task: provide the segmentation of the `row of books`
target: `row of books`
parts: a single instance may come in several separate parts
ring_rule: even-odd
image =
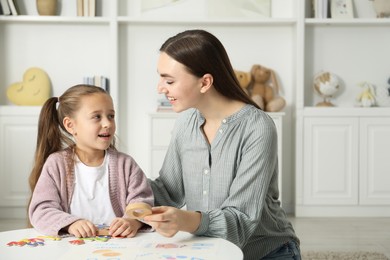
[[[96,16],[96,0],[77,0],[77,16],[83,16],[92,17]]]
[[[169,112],[173,111],[171,103],[166,98],[162,98],[157,100],[157,112]]]
[[[19,13],[18,8],[16,5],[14,0],[0,0],[0,14],[3,15],[18,15]]]
[[[83,84],[92,85],[100,87],[104,89],[108,92],[109,92],[109,79],[106,77],[98,75],[94,75],[96,76],[85,76],[83,79]]]

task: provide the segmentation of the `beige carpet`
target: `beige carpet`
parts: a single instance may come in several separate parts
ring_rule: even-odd
[[[390,260],[390,259],[383,254],[382,253],[374,252],[347,252],[325,251],[321,252],[319,251],[309,251],[305,252],[302,252],[302,260]]]

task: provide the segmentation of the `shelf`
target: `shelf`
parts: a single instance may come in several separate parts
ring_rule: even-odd
[[[41,110],[41,106],[16,106],[10,105],[8,106],[4,105],[0,105],[0,115],[4,116],[5,115],[11,116],[16,115],[22,115],[20,114],[27,115],[37,115],[39,114]]]
[[[324,116],[335,117],[358,116],[367,116],[371,117],[390,116],[390,107],[371,107],[367,108],[359,107],[305,107],[302,112],[304,116]]]
[[[0,23],[27,23],[25,22],[32,23],[57,23],[55,24],[62,23],[76,23],[83,24],[81,23],[90,24],[108,24],[110,21],[110,19],[106,17],[81,17],[59,16],[38,16],[24,15],[20,15],[18,16],[0,16]]]
[[[140,17],[120,16],[115,18],[101,17],[81,17],[59,16],[32,16],[28,15],[10,16],[0,16],[0,23],[23,23],[27,22],[46,23],[82,23],[103,24],[107,24],[113,21],[113,22],[137,24],[197,24],[212,25],[216,24],[227,25],[237,24],[238,25],[268,25],[281,26],[285,25],[288,26],[296,24],[296,19],[288,18],[275,18],[253,19],[245,19],[241,18],[231,19],[196,19],[198,18],[190,19],[166,19],[162,20],[158,18],[153,19]]]
[[[322,19],[327,21],[323,22],[318,19],[308,19],[313,23],[308,23],[304,30],[305,37],[304,46],[304,56],[305,56],[303,73],[304,81],[303,85],[305,86],[303,91],[304,99],[304,106],[312,106],[320,101],[321,97],[314,92],[313,87],[314,76],[321,71],[330,71],[338,76],[341,89],[334,98],[335,105],[342,107],[351,107],[355,106],[356,98],[362,90],[359,86],[360,83],[366,81],[378,88],[387,86],[387,81],[390,76],[388,69],[390,66],[390,61],[385,54],[390,42],[390,19],[353,19],[346,21],[339,20],[335,21],[331,19]]]
[[[324,19],[320,19],[308,18],[306,19],[305,20],[305,24],[310,26],[311,25],[347,25],[352,26],[373,25],[377,25],[390,26],[390,19],[384,19],[386,18],[381,19],[373,18],[366,18],[346,19],[330,19],[332,18]]]
[[[261,25],[288,26],[296,24],[296,20],[289,18],[275,18],[253,19],[245,19],[241,18],[231,19],[216,19],[206,18],[198,19],[200,18],[186,19],[181,18],[177,19],[166,19],[162,20],[158,18],[154,19],[139,17],[118,16],[117,20],[121,23],[138,24],[162,24],[167,25],[172,24],[185,25],[189,24],[190,25],[196,24],[197,25],[241,25],[256,26]]]

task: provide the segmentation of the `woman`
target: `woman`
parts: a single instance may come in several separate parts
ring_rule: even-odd
[[[181,231],[190,232],[196,235],[224,238],[236,244],[242,249],[245,259],[300,259],[299,241],[278,200],[277,135],[275,126],[271,118],[258,107],[245,93],[240,87],[224,47],[216,37],[204,30],[188,30],[170,38],[162,45],[158,62],[158,72],[160,76],[158,91],[165,94],[175,112],[182,112],[176,123],[172,137],[159,177],[151,183],[155,198],[156,205],[166,205],[153,208],[153,214],[143,219],[161,234],[170,237]],[[186,210],[180,208],[186,205]]]

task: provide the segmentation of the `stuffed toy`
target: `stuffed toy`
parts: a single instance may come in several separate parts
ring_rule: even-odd
[[[388,0],[369,0],[373,2],[373,6],[375,11],[377,15],[377,18],[381,18],[390,17],[390,1]]]
[[[375,90],[373,85],[367,82],[363,82],[358,85],[363,88],[363,91],[358,95],[357,100],[360,104],[360,105],[364,107],[368,107],[375,106],[376,102],[375,101]]]
[[[251,76],[249,72],[240,71],[238,70],[234,70],[235,74],[239,82],[242,89],[249,95],[248,87],[251,80]]]
[[[50,92],[51,86],[49,77],[45,71],[39,68],[34,67],[27,69],[23,76],[23,81],[14,83],[9,86],[7,90],[7,96],[9,100],[13,103],[17,105],[32,106],[38,106],[43,105],[46,100],[50,97]]]
[[[279,86],[274,72],[270,69],[257,64],[252,66],[250,73],[250,81],[246,88],[247,91],[252,99],[263,111],[270,112],[277,112],[283,109],[286,104],[285,99],[279,96]]]

